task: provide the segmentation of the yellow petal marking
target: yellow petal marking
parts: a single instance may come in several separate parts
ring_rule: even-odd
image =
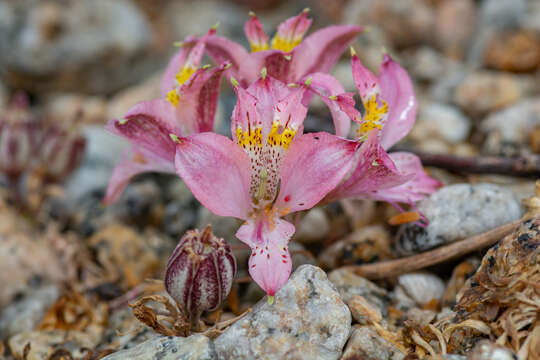
[[[180,99],[180,97],[176,89],[171,89],[167,94],[167,95],[166,99],[176,107],[177,107]]]

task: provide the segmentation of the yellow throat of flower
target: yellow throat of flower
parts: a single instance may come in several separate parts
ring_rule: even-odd
[[[382,123],[384,120],[385,116],[388,112],[388,106],[387,102],[379,98],[378,99],[378,94],[373,94],[364,104],[365,110],[365,114],[362,122],[358,130],[358,137],[365,137],[370,132],[375,129],[381,130],[383,125]]]
[[[187,82],[196,70],[196,68],[189,65],[184,65],[180,70],[175,76],[178,86],[180,86]],[[172,104],[176,107],[178,106],[180,100],[180,96],[176,87],[167,93],[166,99]]]
[[[272,40],[271,43],[271,48],[276,50],[280,50],[284,52],[289,52],[291,51],[302,42],[303,38],[302,36],[295,37],[292,39],[281,38],[277,33]]]

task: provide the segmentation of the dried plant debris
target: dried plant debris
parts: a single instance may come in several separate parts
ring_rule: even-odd
[[[540,235],[540,218],[536,217],[525,221],[514,232],[506,237],[486,253],[479,268],[474,276],[468,280],[465,286],[458,295],[457,312],[457,322],[476,320],[486,325],[499,344],[506,345],[516,352],[525,353],[524,349],[532,343],[538,343],[535,337],[540,331],[535,329],[540,327],[538,316],[540,309],[540,259],[539,255]]]

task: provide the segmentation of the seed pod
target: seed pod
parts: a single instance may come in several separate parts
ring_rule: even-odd
[[[37,127],[29,109],[27,96],[22,93],[18,93],[13,98],[9,106],[4,112],[0,114],[0,171],[7,176],[13,184],[17,182],[20,176],[29,166],[35,152],[34,151],[37,138]]]
[[[78,131],[70,131],[56,126],[52,126],[47,129],[43,135],[43,139],[40,148],[40,157],[44,172],[45,179],[50,182],[58,182],[64,179],[74,170],[78,167],[84,155],[86,144],[85,138]]]
[[[186,232],[175,249],[168,262],[165,275],[165,287],[170,296],[175,300],[185,315],[190,319],[192,328],[198,331],[200,314],[204,311],[216,310],[228,295],[231,289],[236,269],[235,259],[230,248],[222,238],[218,238],[213,234],[209,225],[201,233],[197,229]]]

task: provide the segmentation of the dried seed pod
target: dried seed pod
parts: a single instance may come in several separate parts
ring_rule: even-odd
[[[83,158],[86,146],[86,139],[76,130],[71,131],[55,126],[51,126],[44,133],[40,148],[40,157],[44,172],[45,179],[50,182],[59,182],[71,174],[71,172],[77,168]]]
[[[177,303],[181,309],[191,322],[192,329],[198,330],[200,314],[204,311],[211,311],[217,309],[230,292],[236,270],[236,262],[231,250],[224,239],[215,237],[208,225],[201,233],[197,230],[190,230],[183,236],[175,249],[168,262],[165,275],[165,286],[168,293]]]
[[[7,176],[12,184],[16,183],[23,172],[27,169],[33,157],[37,136],[37,127],[29,108],[28,100],[25,94],[21,93],[17,93],[13,98],[7,109],[0,115],[0,171]]]

